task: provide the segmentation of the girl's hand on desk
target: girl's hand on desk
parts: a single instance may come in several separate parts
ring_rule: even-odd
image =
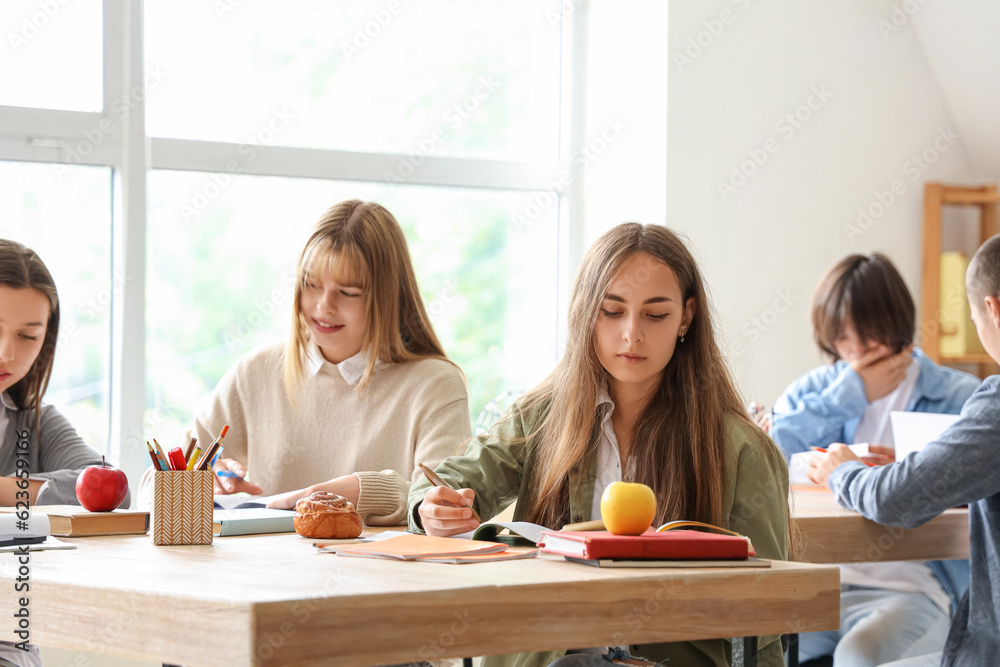
[[[264,492],[260,487],[244,479],[246,472],[245,465],[233,459],[219,459],[213,467],[213,479],[214,489],[213,493],[217,495],[225,495],[240,492],[244,492],[254,495],[260,495]],[[235,473],[239,477],[219,477],[218,472],[227,470]]]
[[[835,443],[827,447],[825,452],[814,452],[809,461],[807,476],[815,483],[822,486],[826,486],[830,475],[839,465],[848,461],[862,461],[847,445],[840,443]]]
[[[267,508],[280,509],[294,509],[298,500],[307,497],[313,493],[319,491],[332,493],[342,496],[356,507],[359,501],[360,491],[360,480],[356,475],[351,474],[280,495],[273,498],[266,506]]]
[[[423,527],[427,534],[433,536],[450,536],[478,528],[479,522],[471,518],[473,502],[475,497],[475,491],[467,488],[456,490],[443,486],[436,486],[428,490],[418,510]]]

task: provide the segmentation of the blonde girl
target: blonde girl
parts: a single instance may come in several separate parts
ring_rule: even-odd
[[[196,417],[193,435],[206,445],[228,424],[224,456],[216,465],[217,471],[230,470],[240,477],[217,477],[216,493],[284,494],[268,506],[289,508],[314,490],[334,491],[350,500],[368,525],[404,524],[408,487],[419,474],[418,461],[434,466],[471,435],[466,384],[461,371],[446,356],[424,309],[402,229],[389,211],[375,203],[352,200],[337,203],[318,220],[297,264],[291,333],[288,342],[251,350],[223,377],[205,408]]]

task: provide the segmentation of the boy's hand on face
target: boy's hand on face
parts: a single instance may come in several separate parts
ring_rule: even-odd
[[[851,367],[861,376],[865,386],[867,400],[871,403],[892,393],[906,377],[907,370],[912,361],[913,346],[909,345],[897,354],[893,355],[887,346],[881,344],[875,346],[850,363]]]

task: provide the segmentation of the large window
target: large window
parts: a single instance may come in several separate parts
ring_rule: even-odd
[[[141,441],[176,442],[224,373],[249,348],[287,340],[293,266],[314,222],[331,205],[348,197],[379,201],[395,214],[406,233],[423,297],[446,351],[468,376],[472,419],[497,394],[530,388],[549,372],[558,357],[557,333],[565,300],[567,193],[572,186],[558,174],[570,166],[567,137],[571,17],[557,0],[527,2],[443,0],[270,3],[181,1],[40,3],[32,0],[0,7],[0,25],[12,39],[0,55],[0,234],[36,248],[55,274],[63,304],[63,335],[48,399],[59,406],[95,448],[105,451],[135,480],[147,461]]]
[[[282,342],[288,337],[292,269],[311,226],[330,205],[349,197],[379,201],[395,214],[406,233],[423,297],[445,349],[468,376],[472,418],[496,395],[527,390],[549,373],[557,360],[571,278],[584,248],[604,229],[625,219],[663,222],[666,2],[639,0],[624,5],[606,0],[301,0],[281,4],[263,0],[87,0],[61,1],[13,0],[0,4],[4,43],[0,50],[0,234],[38,249],[56,277],[62,301],[62,337],[47,399],[62,408],[88,441],[136,479],[148,463],[142,440],[176,443],[228,367],[253,346]]]
[[[147,65],[162,86],[148,101],[148,132],[154,136],[361,151],[486,157],[528,162],[553,162],[558,156],[559,124],[560,22],[547,15],[558,3],[499,0],[429,0],[290,3],[277,12],[272,1],[242,2],[236,7],[199,0],[146,0],[145,40]]]

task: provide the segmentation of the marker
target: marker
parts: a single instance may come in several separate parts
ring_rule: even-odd
[[[178,471],[186,470],[186,462],[182,451],[178,446],[169,451],[167,455],[171,468],[171,470]]]
[[[215,473],[220,477],[241,478],[239,474],[229,470],[222,470]]]

